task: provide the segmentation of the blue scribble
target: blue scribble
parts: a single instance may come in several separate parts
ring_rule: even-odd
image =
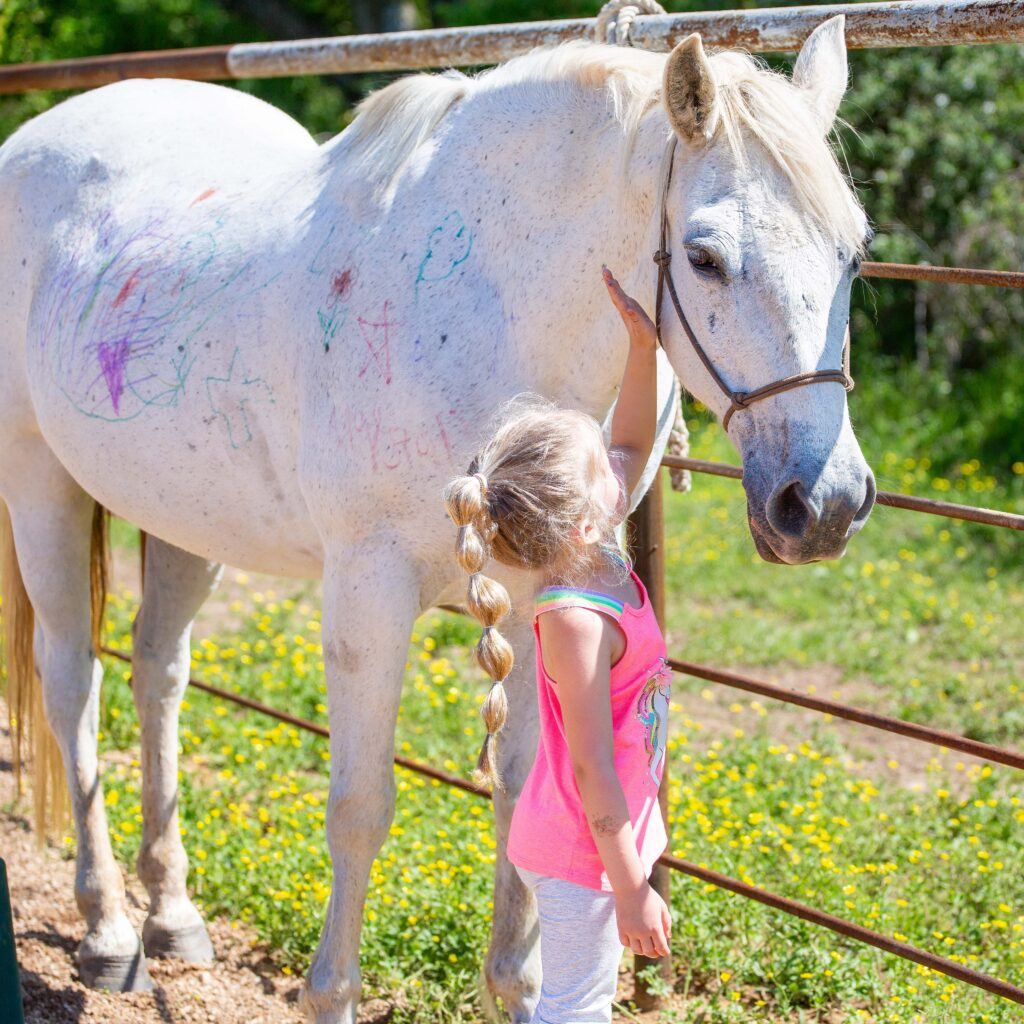
[[[415,285],[417,295],[421,283],[439,282],[452,276],[458,267],[467,260],[472,250],[473,235],[465,223],[461,214],[457,211],[452,211],[430,232],[425,253],[419,265]]]

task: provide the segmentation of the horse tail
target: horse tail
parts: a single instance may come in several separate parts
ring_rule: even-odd
[[[103,635],[103,627],[109,579],[109,531],[110,513],[104,506],[95,502],[91,535],[90,557],[91,637],[93,656],[98,657],[101,652]]]
[[[37,841],[41,844],[46,836],[64,831],[70,821],[68,792],[60,746],[46,719],[41,680],[36,669],[34,654],[34,611],[24,583],[15,547],[11,521],[7,505],[0,500],[0,607],[3,619],[3,657],[6,679],[6,696],[12,743],[12,758],[17,794],[22,794],[26,760],[30,763],[33,795],[33,810]],[[107,583],[108,531],[109,513],[97,503],[92,523],[90,563],[91,627],[94,652],[99,650]]]

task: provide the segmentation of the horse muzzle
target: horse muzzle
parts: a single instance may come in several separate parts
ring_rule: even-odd
[[[865,524],[875,501],[876,489],[874,475],[861,459],[862,470],[844,473],[842,479],[830,485],[819,475],[813,479],[798,472],[785,473],[770,489],[744,475],[744,485],[747,492],[747,512],[749,528],[758,554],[766,561],[784,564],[799,564],[842,557],[849,541]]]

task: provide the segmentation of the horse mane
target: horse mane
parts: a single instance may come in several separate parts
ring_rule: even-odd
[[[624,167],[645,115],[660,104],[665,55],[645,50],[575,39],[550,47],[540,47],[471,76],[452,69],[439,74],[421,73],[405,77],[369,95],[359,105],[353,122],[335,141],[343,148],[354,179],[368,182],[377,194],[386,194],[418,148],[433,136],[452,107],[463,99],[487,92],[535,87],[538,82],[569,90],[604,90],[615,122],[623,129]],[[752,142],[761,147],[788,178],[800,203],[826,233],[853,253],[863,249],[863,223],[858,203],[829,143],[822,135],[803,90],[753,56],[740,50],[722,50],[708,55],[716,87],[716,103],[709,127],[712,142],[721,138],[741,165],[749,161]]]

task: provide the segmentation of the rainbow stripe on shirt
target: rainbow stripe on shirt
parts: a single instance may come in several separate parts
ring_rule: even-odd
[[[551,587],[546,588],[539,593],[535,601],[535,615],[553,609],[564,607],[589,607],[594,610],[613,615],[617,619],[621,618],[624,606],[622,602],[606,594],[580,589]]]

